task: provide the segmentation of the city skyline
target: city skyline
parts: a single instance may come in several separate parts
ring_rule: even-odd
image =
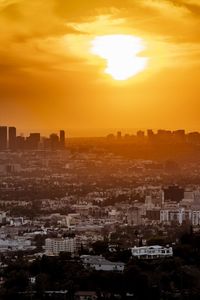
[[[64,149],[66,141],[66,131],[62,129],[57,131],[53,130],[46,135],[38,130],[39,131],[34,131],[30,129],[25,133],[21,133],[18,128],[13,126],[9,126],[5,125],[0,125],[0,149],[9,149],[13,150],[21,147],[16,147],[17,140],[21,142],[28,143],[32,140],[34,143],[39,144],[43,139],[43,142],[48,140],[53,141],[57,143],[57,148]],[[163,138],[159,141],[164,141],[170,143],[172,138],[176,140],[176,137],[179,141],[186,142],[194,142],[198,144],[200,143],[200,131],[187,131],[184,129],[177,129],[173,130],[165,129],[138,129],[134,131],[123,131],[117,130],[109,132],[104,136],[93,136],[89,137],[85,136],[81,138],[106,138],[111,139],[115,138],[119,140],[122,139],[128,139],[137,137],[139,142],[141,138],[147,137],[152,141],[154,140],[151,138],[158,138],[158,142],[160,138]],[[77,137],[67,135],[67,139],[72,138],[72,139]],[[37,148],[35,145],[33,148]]]
[[[21,150],[36,150],[40,149],[41,143],[42,145],[41,149],[62,150],[64,150],[66,145],[66,140],[65,131],[60,129],[59,133],[50,133],[48,137],[44,136],[42,136],[40,132],[30,132],[29,135],[24,136],[24,134],[22,134],[18,135],[16,127],[10,127],[3,125],[5,126],[0,126],[0,151],[3,150],[3,151],[8,149],[12,151]]]
[[[77,136],[102,134],[108,128],[185,128],[199,131],[200,127],[198,112],[200,91],[199,79],[200,75],[199,70],[199,12],[200,8],[198,0],[124,1],[81,1],[77,0],[72,2],[50,0],[29,2],[20,0],[5,0],[0,3],[1,44],[0,49],[1,56],[0,97],[1,104],[0,117],[2,123],[9,124],[15,122],[16,126],[22,129],[31,128],[47,130],[51,128],[68,128]],[[132,61],[125,49],[129,47],[133,50],[136,59]],[[116,55],[115,44],[119,49],[118,54],[113,61],[110,51]],[[130,65],[126,60],[126,53],[130,59]],[[117,79],[127,79],[121,81]]]
[[[67,128],[61,129],[57,127],[53,128],[46,129],[40,128],[34,127],[36,128],[20,128],[15,125],[6,123],[2,124],[1,122],[0,127],[5,126],[8,128],[13,127],[17,129],[17,135],[26,137],[27,136],[31,133],[39,132],[41,135],[41,137],[45,137],[50,135],[52,133],[57,133],[61,130],[64,130],[67,134],[67,138],[93,138],[97,137],[98,138],[105,137],[110,134],[116,134],[120,131],[123,135],[136,135],[138,131],[144,131],[146,136],[147,130],[151,130],[155,133],[159,131],[159,130],[168,131],[175,132],[173,131],[184,130],[186,134],[196,132],[200,133],[200,128],[194,128],[174,127],[176,128],[170,127],[165,128],[161,127],[154,128],[150,127],[146,127],[124,128],[99,128],[91,129],[93,128],[81,129],[82,128],[78,129]]]

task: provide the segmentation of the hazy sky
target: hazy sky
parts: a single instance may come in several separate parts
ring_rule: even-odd
[[[15,125],[21,129],[53,129],[64,128],[72,135],[105,133],[107,128],[173,128],[200,129],[200,1],[196,0],[39,0],[30,1],[25,0],[0,0],[0,124]],[[112,34],[129,34],[143,39],[146,48],[143,53],[148,59],[148,66],[144,71],[128,80],[122,82],[116,81],[110,76],[103,73],[107,62],[91,53],[91,42],[97,36],[108,35]]]

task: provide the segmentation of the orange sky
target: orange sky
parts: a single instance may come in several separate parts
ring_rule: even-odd
[[[185,128],[189,130],[200,130],[200,119],[199,114],[200,102],[200,0],[75,0],[71,1],[63,0],[0,0],[0,124],[15,125],[21,129],[29,129],[42,130],[64,128],[72,135],[97,135],[106,133],[108,128]],[[121,82],[113,80],[109,75],[104,74],[105,64],[104,60],[93,55],[90,50],[92,40],[98,35],[127,34],[142,38],[146,45],[146,49],[143,54],[149,59],[149,64],[144,71],[128,80]]]

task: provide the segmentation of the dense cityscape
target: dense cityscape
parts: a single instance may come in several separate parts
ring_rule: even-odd
[[[33,0],[0,0],[0,300],[200,300],[200,295],[200,59],[200,0]]]
[[[199,275],[200,225],[200,170],[200,134],[196,132],[187,133],[183,130],[172,131],[159,130],[155,134],[151,129],[146,132],[139,131],[134,135],[110,134],[106,137],[88,138],[66,138],[64,129],[52,134],[47,138],[38,133],[32,133],[27,137],[17,136],[15,127],[0,126],[0,242],[1,264],[0,291],[1,299],[153,299],[199,299],[200,291]]]

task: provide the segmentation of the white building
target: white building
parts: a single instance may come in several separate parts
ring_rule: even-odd
[[[14,239],[5,239],[1,238],[0,241],[0,252],[13,251],[24,250],[30,250],[36,248],[33,246],[31,246],[31,241],[23,237],[18,237]]]
[[[179,208],[175,209],[162,209],[160,212],[160,222],[168,223],[175,222],[179,223],[180,225],[184,222],[182,221],[187,221],[191,223],[191,224],[195,226],[200,225],[200,210],[193,209],[189,209],[185,210],[184,208]]]
[[[190,199],[194,200],[195,196],[194,192],[192,191],[186,190],[184,193],[184,199],[189,199],[190,201]]]
[[[22,217],[14,217],[16,218],[11,218],[10,221],[10,225],[13,226],[20,226],[24,224],[24,218]]]
[[[0,212],[0,224],[5,223],[7,219],[6,212]]]
[[[146,210],[150,210],[154,208],[154,205],[152,201],[152,196],[151,195],[147,195],[145,198],[145,206]]]
[[[133,257],[136,257],[140,259],[153,259],[165,257],[169,257],[173,256],[173,251],[172,247],[164,247],[156,245],[154,246],[148,246],[138,247],[134,247],[130,249]]]
[[[123,272],[124,270],[124,266],[125,264],[121,262],[111,262],[107,260],[103,257],[101,256],[83,255],[82,254],[81,259],[82,261],[84,266],[87,268],[91,268],[96,270],[97,271],[112,271]]]
[[[75,238],[48,238],[46,239],[45,240],[45,251],[47,255],[59,255],[60,251],[61,252],[75,253],[77,250],[77,242]]]
[[[142,217],[143,213],[143,212],[141,207],[133,207],[129,208],[129,209],[127,213],[127,223],[132,226],[135,225],[141,225],[143,221]]]
[[[185,210],[182,208],[178,208],[176,209],[172,208],[170,209],[162,209],[160,212],[160,222],[162,222],[169,223],[174,221],[175,222],[179,222],[177,223],[182,224],[183,220],[185,220]],[[188,216],[188,220],[189,219],[192,217]]]
[[[200,225],[200,211],[198,210],[194,211],[192,211],[192,225],[196,226],[199,225]]]

